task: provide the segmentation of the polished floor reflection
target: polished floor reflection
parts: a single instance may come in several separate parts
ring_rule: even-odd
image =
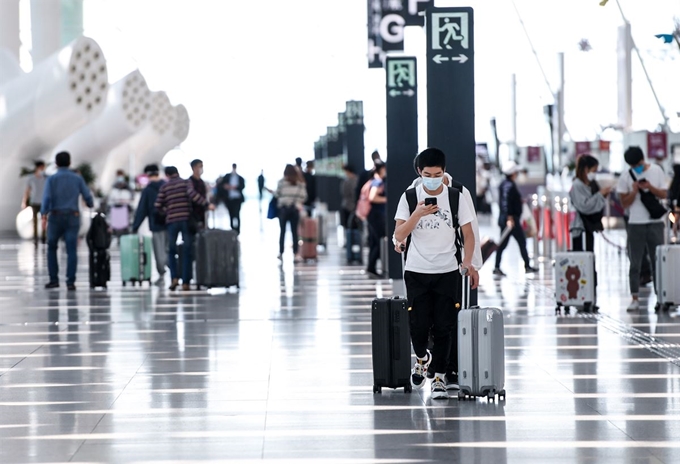
[[[544,262],[538,275],[524,275],[515,245],[510,244],[503,266],[509,277],[494,280],[490,268],[483,269],[479,303],[505,310],[507,401],[431,401],[427,390],[406,394],[401,390],[372,394],[370,330],[370,300],[376,296],[392,296],[400,284],[366,278],[359,266],[345,266],[334,234],[318,263],[294,264],[289,249],[282,265],[276,260],[278,224],[259,218],[256,202],[245,206],[242,239],[242,289],[174,293],[160,288],[121,287],[117,249],[112,249],[115,277],[107,292],[87,289],[86,249],[82,245],[77,292],[42,290],[47,280],[45,251],[25,242],[2,240],[0,248],[0,463],[49,462],[135,463],[154,462],[212,462],[417,463],[421,462],[538,463],[673,463],[680,462],[680,351],[680,320],[677,313],[653,313],[654,297],[650,295],[640,313],[628,314],[626,257],[613,247],[598,240],[601,315],[555,315],[551,264]],[[610,238],[623,242],[623,237],[613,232]]]

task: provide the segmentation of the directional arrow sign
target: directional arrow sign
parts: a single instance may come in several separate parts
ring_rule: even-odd
[[[405,95],[409,97],[413,97],[415,95],[415,91],[413,89],[409,89],[405,91],[403,91],[403,95]]]
[[[397,90],[391,90],[390,89],[389,94],[391,97],[395,97],[401,95],[401,91]]]
[[[442,56],[441,54],[437,54],[432,58],[435,63],[439,64],[450,61],[452,62],[456,61],[460,64],[462,64],[468,61],[468,57],[464,54],[460,53],[459,56],[453,57]]]

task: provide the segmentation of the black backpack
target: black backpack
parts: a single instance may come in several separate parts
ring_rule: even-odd
[[[97,213],[97,215],[93,218],[88,232],[86,236],[86,240],[89,248],[92,250],[107,250],[111,244],[112,236],[105,218],[101,213]]]
[[[451,208],[452,220],[452,225],[455,232],[456,258],[459,264],[462,263],[462,254],[463,240],[458,220],[458,213],[459,199],[463,189],[463,185],[453,180],[448,188],[449,198],[449,203]],[[409,208],[409,214],[413,214],[417,206],[417,196],[415,188],[408,188],[405,193]],[[411,241],[411,234],[408,235],[404,252],[404,261],[406,260],[408,251]]]

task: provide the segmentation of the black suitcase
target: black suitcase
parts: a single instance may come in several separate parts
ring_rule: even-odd
[[[196,235],[196,255],[195,259],[196,267],[196,280],[197,288],[204,287],[224,287],[239,286],[239,249],[238,234],[232,230],[205,229]]]
[[[110,257],[107,249],[104,250],[90,249],[89,254],[89,278],[90,288],[102,287],[107,289],[107,283],[110,279]]]
[[[374,381],[373,392],[380,393],[383,387],[395,389],[403,387],[405,392],[409,393],[413,390],[410,382],[411,370],[411,350],[408,305],[407,299],[396,297],[391,299],[383,298],[374,299],[372,305],[372,352]]]

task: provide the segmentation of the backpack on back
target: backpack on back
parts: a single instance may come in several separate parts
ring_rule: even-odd
[[[462,255],[461,251],[463,246],[463,240],[458,220],[458,209],[460,196],[462,193],[463,185],[456,181],[452,181],[451,186],[447,187],[449,195],[449,202],[451,210],[452,220],[452,226],[454,231],[456,250],[455,256],[459,264],[462,263]],[[405,194],[409,209],[409,213],[412,215],[416,208],[418,203],[417,199],[416,188],[414,187],[406,190]],[[411,241],[411,233],[407,238],[404,252],[404,261],[406,260],[408,251]]]
[[[371,210],[372,205],[369,198],[372,183],[373,179],[369,179],[361,188],[355,211],[355,216],[364,221],[366,220]]]

